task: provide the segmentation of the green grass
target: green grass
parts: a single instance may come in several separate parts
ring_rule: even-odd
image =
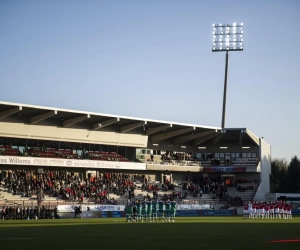
[[[300,250],[300,243],[267,243],[268,241],[273,240],[300,239],[300,217],[289,220],[244,220],[239,217],[198,217],[182,218],[176,218],[176,223],[158,222],[160,223],[127,223],[122,219],[76,219],[54,220],[8,221],[0,221],[0,247],[5,250],[12,249],[22,250],[39,249],[63,250],[68,249],[101,249],[105,250],[114,249],[118,250],[137,249],[147,250],[148,249],[156,249],[208,250],[223,249],[237,250],[284,249],[284,250],[295,249]]]

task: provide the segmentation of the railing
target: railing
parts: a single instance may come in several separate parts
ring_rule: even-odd
[[[238,166],[242,166],[257,167],[257,164],[259,163],[249,162],[239,162],[228,164],[222,161],[218,164],[212,161],[197,161],[177,160],[161,160],[157,161],[145,160],[143,162],[147,164],[164,165],[190,166],[209,167],[223,167]]]
[[[69,205],[90,205],[97,204],[102,205],[101,203],[90,202],[84,201],[85,202],[73,201],[69,201],[59,200],[53,201],[49,200],[41,201],[39,204],[37,200],[10,200],[12,201],[6,200],[0,200],[0,206],[29,206],[31,207],[40,205],[41,206],[48,206]],[[180,204],[204,204],[212,206],[221,205],[229,205],[229,204],[228,200],[220,199],[203,199],[199,198],[201,199],[182,199],[184,200],[177,199],[177,203]],[[127,199],[123,199],[125,200],[119,200],[116,205],[126,205]],[[116,204],[108,203],[102,204],[104,205],[114,205]]]

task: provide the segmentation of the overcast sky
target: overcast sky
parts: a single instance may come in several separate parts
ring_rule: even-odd
[[[300,118],[300,45],[300,1],[296,0],[232,1],[160,0],[62,1],[1,0],[0,5],[0,100],[5,101],[130,116],[153,119],[212,126],[221,126],[221,121],[225,60],[225,53],[211,53],[213,23],[244,22],[244,51],[230,53],[229,60],[228,93],[226,127],[246,127],[272,145],[272,156],[290,158],[294,155],[300,156]]]

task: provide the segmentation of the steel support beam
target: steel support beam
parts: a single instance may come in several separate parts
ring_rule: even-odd
[[[120,132],[122,133],[127,132],[136,128],[143,126],[147,124],[147,121],[142,121],[144,122],[139,122],[132,124],[126,125],[121,127]]]
[[[219,134],[216,138],[215,137],[213,141],[213,145],[215,145],[221,140],[224,135],[224,133]]]
[[[216,134],[217,130],[209,130],[211,131],[207,131],[194,134],[183,136],[179,137],[174,139],[173,142],[175,144],[179,144],[189,141],[202,137],[212,134]]]
[[[167,129],[172,127],[172,124],[166,124],[168,125],[164,125],[152,128],[147,129],[146,134],[147,135],[151,135],[156,133]]]
[[[82,121],[90,118],[90,116],[91,115],[88,114],[84,115],[77,117],[66,120],[63,123],[63,127],[68,127],[72,125]]]
[[[212,134],[199,138],[194,140],[194,145],[197,145],[195,146],[202,144],[202,143],[211,139],[215,137],[221,133],[218,132],[213,134]]]
[[[93,130],[95,130],[100,129],[115,123],[120,121],[120,118],[114,118],[112,119],[106,120],[99,123],[94,124],[93,126]]]
[[[53,116],[57,114],[57,110],[55,110],[39,115],[35,116],[30,118],[30,124],[34,124],[46,119]]]
[[[17,107],[13,108],[0,112],[0,119],[2,119],[18,112],[22,110],[22,106]]]
[[[191,127],[183,129],[182,129],[175,131],[173,131],[152,136],[151,139],[151,141],[155,143],[161,141],[177,136],[181,135],[182,134],[187,133],[191,131],[195,130],[195,127]]]

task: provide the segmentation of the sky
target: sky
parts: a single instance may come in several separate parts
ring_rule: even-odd
[[[12,102],[111,114],[210,126],[221,126],[225,63],[225,53],[212,53],[212,23],[244,23],[244,51],[230,53],[229,58],[228,89],[226,113],[226,128],[247,128],[259,137],[263,137],[272,147],[272,157],[289,159],[295,155],[300,156],[300,135],[297,131],[300,126],[300,44],[300,1],[296,0],[233,1],[175,0],[97,0],[78,1],[56,0],[51,1],[13,0],[1,0],[0,8],[0,101]]]

